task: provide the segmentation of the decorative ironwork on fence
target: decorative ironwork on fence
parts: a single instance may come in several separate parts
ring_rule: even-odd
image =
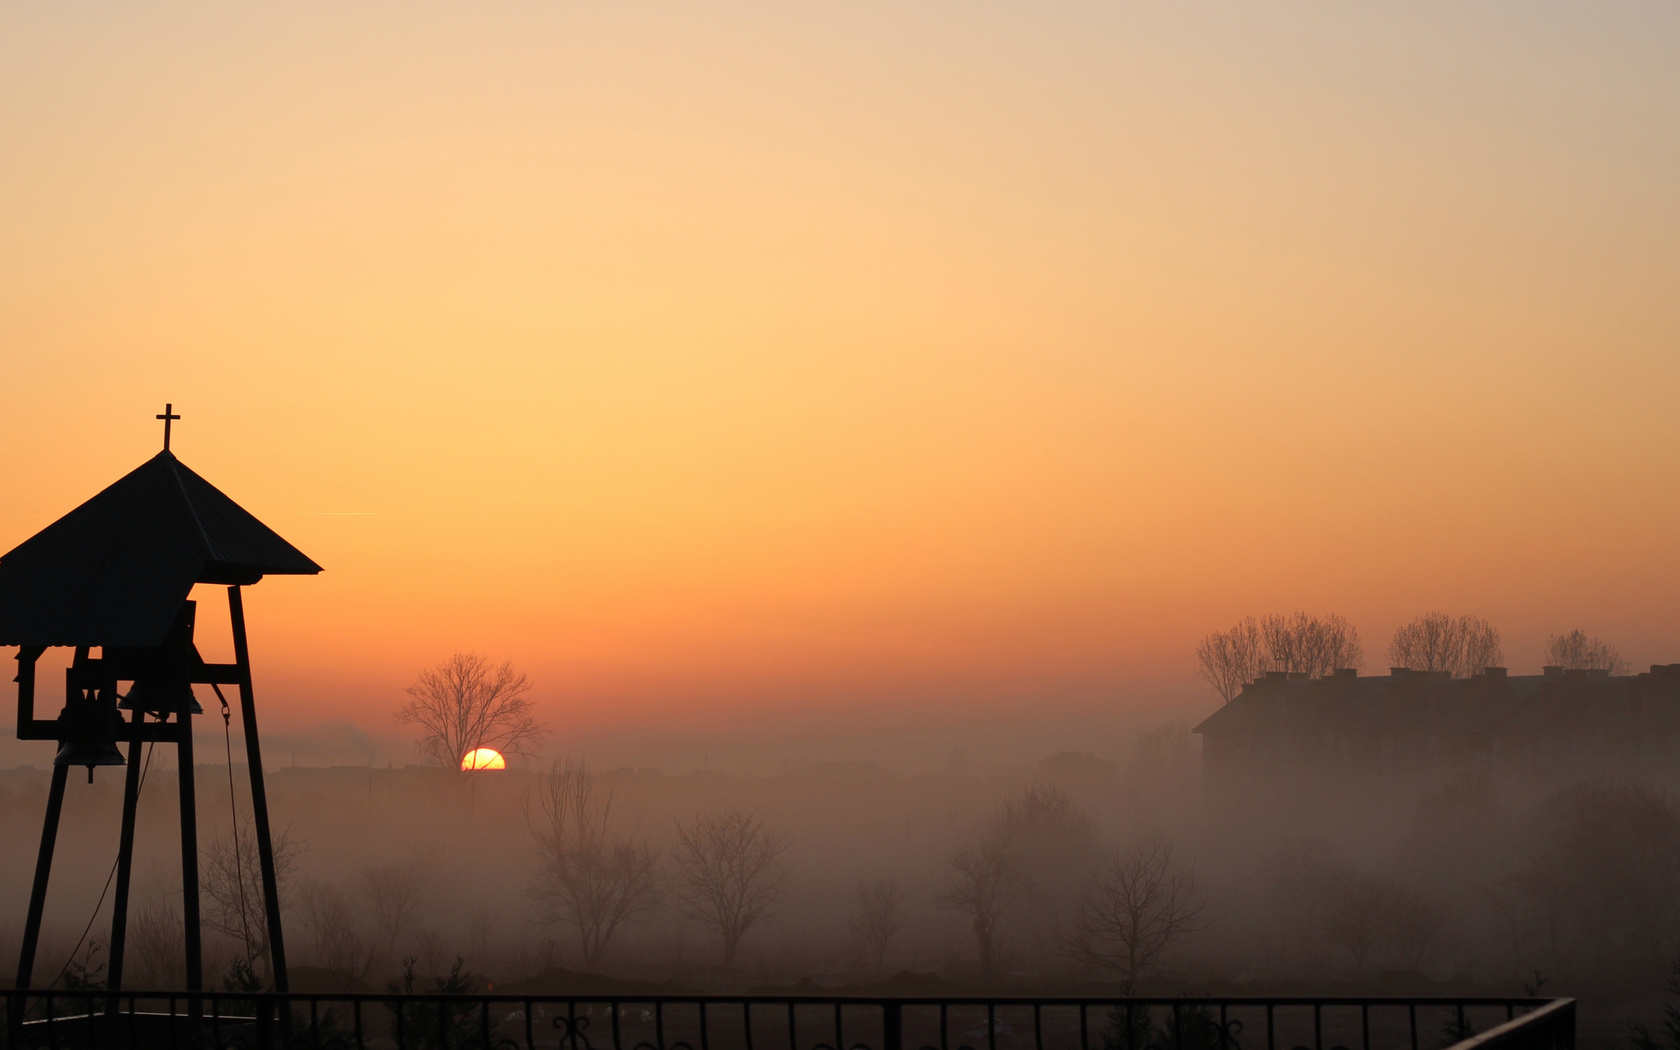
[[[119,1050],[156,1047],[184,1050],[1440,1050],[1574,1050],[1574,1000],[1526,998],[878,998],[803,996],[632,996],[372,995],[80,991],[15,993],[7,998],[6,1050]]]

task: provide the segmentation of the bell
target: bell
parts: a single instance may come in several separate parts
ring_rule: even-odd
[[[85,765],[88,770],[88,780],[91,784],[95,766],[123,766],[127,762],[115,744],[123,726],[122,718],[108,694],[101,690],[90,695],[72,696],[59,716],[61,746],[54,760],[54,766]]]
[[[88,781],[92,783],[93,769],[97,766],[125,766],[126,760],[112,739],[87,740],[83,739],[73,739],[63,742],[54,760],[54,766],[85,765],[88,769]]]
[[[134,682],[128,693],[117,706],[121,709],[128,711],[138,710],[162,717],[179,713],[183,699],[188,703],[193,714],[203,714],[203,708],[194,695],[191,685],[187,681],[160,682],[155,679],[143,679]]]

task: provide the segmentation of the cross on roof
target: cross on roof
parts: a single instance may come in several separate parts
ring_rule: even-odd
[[[171,422],[183,417],[172,412],[172,403],[166,403],[166,410],[164,414],[158,415],[154,418],[165,421],[163,450],[168,451],[170,447]]]

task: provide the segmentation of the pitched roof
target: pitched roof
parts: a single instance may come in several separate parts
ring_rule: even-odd
[[[1350,672],[1314,679],[1274,674],[1246,686],[1242,693],[1192,730],[1210,736],[1237,736],[1256,733],[1329,733],[1347,736],[1380,736],[1421,732],[1451,734],[1532,731],[1591,733],[1606,728],[1605,716],[1612,711],[1640,712],[1640,725],[1680,728],[1680,706],[1672,702],[1680,693],[1680,665],[1652,665],[1652,672],[1616,677],[1603,672],[1553,671],[1543,675],[1509,676],[1497,668],[1466,679],[1453,679],[1442,673],[1397,670],[1387,676],[1357,676]],[[1658,697],[1661,703],[1643,702]]]
[[[165,450],[0,558],[0,645],[154,646],[161,643],[194,582],[252,584],[266,574],[316,574],[322,568]]]

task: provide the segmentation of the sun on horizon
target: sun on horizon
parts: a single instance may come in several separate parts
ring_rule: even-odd
[[[489,770],[501,770],[506,768],[506,763],[502,754],[492,748],[478,748],[468,752],[462,759],[461,766],[462,771]]]

